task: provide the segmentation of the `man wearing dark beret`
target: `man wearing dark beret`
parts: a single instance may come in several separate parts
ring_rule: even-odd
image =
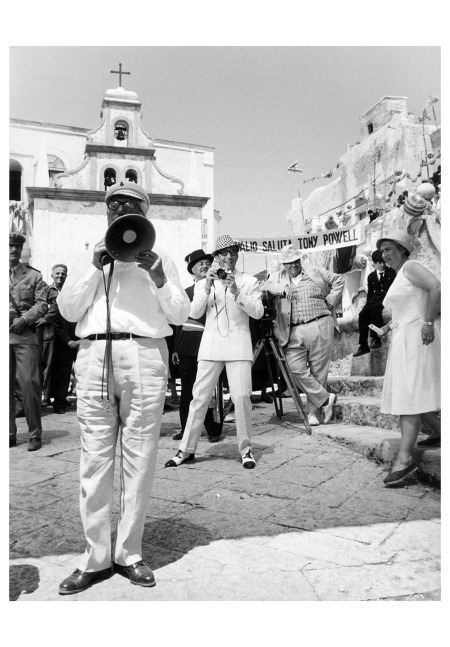
[[[28,451],[34,451],[42,448],[41,401],[41,389],[39,363],[38,339],[33,325],[47,313],[46,286],[40,272],[20,262],[25,237],[18,233],[10,233],[9,240],[10,272],[9,309],[9,425],[10,448],[17,445],[17,430],[15,418],[15,402],[14,393],[16,377],[23,396],[23,407],[29,430],[29,438]]]

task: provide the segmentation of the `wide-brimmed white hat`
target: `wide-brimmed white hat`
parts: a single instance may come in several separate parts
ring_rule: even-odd
[[[299,250],[294,248],[293,244],[289,244],[281,249],[281,253],[280,262],[284,264],[285,263],[290,263],[302,258],[302,254]]]
[[[391,241],[398,244],[402,246],[411,254],[414,250],[414,246],[410,243],[409,238],[407,232],[401,229],[392,229],[388,234],[377,240],[376,247],[380,250],[381,243],[386,240]]]

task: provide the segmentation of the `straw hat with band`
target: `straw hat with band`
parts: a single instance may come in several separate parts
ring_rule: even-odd
[[[302,258],[303,254],[291,244],[289,244],[281,249],[281,256],[279,260],[280,263],[291,263]]]
[[[235,247],[239,252],[239,245],[237,241],[232,239],[229,235],[221,235],[216,241],[215,247],[212,253],[213,256],[215,257],[221,250],[230,248],[231,247]]]

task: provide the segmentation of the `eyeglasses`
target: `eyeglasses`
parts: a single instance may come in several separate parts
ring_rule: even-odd
[[[120,205],[121,207],[121,204],[124,208],[132,210],[133,209],[138,209],[140,212],[140,208],[139,206],[136,202],[130,201],[120,202],[116,200],[112,200],[107,204],[108,208],[114,211],[117,211]]]
[[[233,257],[238,255],[238,249],[236,248],[227,248],[218,251],[218,254],[225,257],[226,256],[229,254],[229,255]]]

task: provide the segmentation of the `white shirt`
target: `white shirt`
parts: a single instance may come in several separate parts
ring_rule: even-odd
[[[158,289],[146,270],[138,267],[136,263],[127,263],[116,261],[112,277],[109,295],[112,332],[127,332],[146,337],[161,338],[173,334],[169,324],[182,325],[188,317],[190,308],[190,301],[181,285],[175,264],[164,250],[154,248],[154,252],[162,259],[164,271],[167,278],[166,284]],[[63,317],[69,321],[77,322],[76,334],[80,339],[92,334],[106,332],[106,298],[102,272],[92,265],[81,279],[71,282],[67,279],[57,298],[57,303]],[[108,279],[110,264],[105,269],[105,279]]]

